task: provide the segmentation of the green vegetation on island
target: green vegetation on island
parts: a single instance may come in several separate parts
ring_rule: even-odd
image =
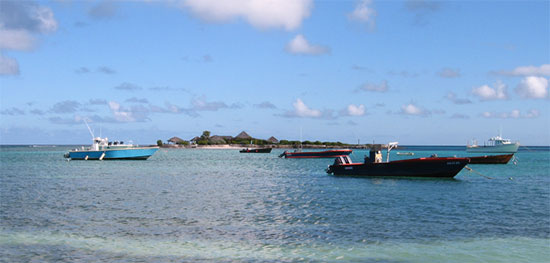
[[[167,140],[166,143],[159,139],[156,144],[161,147],[172,147],[176,146],[185,147],[190,147],[219,145],[250,146],[250,145],[264,147],[291,148],[296,148],[300,147],[309,148],[343,147],[352,147],[356,148],[358,147],[362,148],[367,145],[352,145],[343,143],[338,141],[334,142],[326,141],[322,142],[318,140],[316,141],[312,141],[306,140],[301,142],[297,140],[279,140],[274,137],[273,136],[267,139],[261,139],[252,137],[244,131],[240,133],[236,136],[212,135],[210,131],[206,130],[199,136],[197,136],[189,140],[184,140],[178,137],[173,137]]]

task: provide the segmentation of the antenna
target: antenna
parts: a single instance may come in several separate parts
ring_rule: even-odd
[[[302,148],[302,127],[300,127],[300,148]]]
[[[92,137],[93,140],[95,137],[89,125],[87,124],[89,123],[85,120],[87,119],[83,119]]]

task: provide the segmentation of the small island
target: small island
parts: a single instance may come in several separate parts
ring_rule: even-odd
[[[175,136],[163,142],[161,139],[157,140],[157,146],[165,148],[195,148],[216,149],[239,148],[246,147],[283,148],[348,148],[361,149],[368,148],[369,144],[346,144],[338,141],[334,142],[324,141],[326,142],[316,141],[311,141],[307,140],[303,141],[293,140],[279,140],[273,136],[267,139],[254,138],[244,131],[235,136],[217,135],[211,135],[211,132],[206,130],[199,136],[197,136],[189,140],[185,140]]]

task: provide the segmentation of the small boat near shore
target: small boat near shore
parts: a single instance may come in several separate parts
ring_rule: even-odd
[[[239,151],[241,153],[270,153],[272,150],[272,148],[246,148]]]
[[[334,158],[343,156],[347,156],[352,153],[352,150],[348,149],[335,149],[337,150],[315,151],[296,151],[292,152],[286,151],[282,153],[279,157],[290,158]]]
[[[469,158],[446,157],[435,157],[419,158],[393,161],[389,161],[389,153],[391,149],[397,146],[397,143],[390,143],[388,146],[387,160],[383,163],[381,151],[382,145],[374,145],[371,147],[369,157],[365,157],[364,163],[353,163],[348,156],[340,157],[336,158],[334,164],[329,166],[326,172],[330,174],[341,176],[387,177],[424,177],[447,178],[452,178],[462,170],[470,160]]]
[[[512,154],[498,155],[489,155],[470,157],[466,157],[470,159],[470,164],[506,164],[511,160],[514,155],[513,152]]]
[[[415,154],[412,152],[398,152],[395,154],[399,155],[406,156],[412,156]]]

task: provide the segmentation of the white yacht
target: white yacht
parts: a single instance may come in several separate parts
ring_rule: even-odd
[[[494,137],[490,138],[486,144],[482,146],[478,145],[475,141],[470,145],[467,146],[466,152],[477,153],[516,153],[519,147],[519,142],[512,143],[509,139],[504,139],[499,135]]]

